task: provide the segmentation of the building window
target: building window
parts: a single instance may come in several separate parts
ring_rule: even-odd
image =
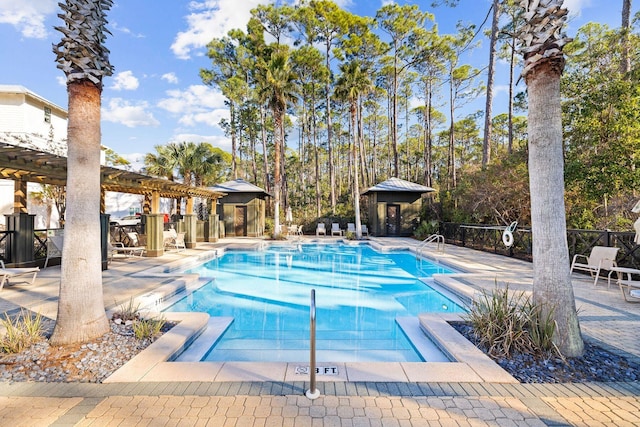
[[[49,107],[45,106],[44,109],[44,121],[47,123],[51,123],[51,110]]]

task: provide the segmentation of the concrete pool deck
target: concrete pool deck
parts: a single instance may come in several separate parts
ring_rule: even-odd
[[[517,384],[493,363],[484,367],[472,362],[410,364],[364,363],[339,365],[339,376],[318,376],[319,399],[310,402],[303,394],[308,386],[308,377],[295,374],[292,364],[166,362],[162,359],[171,349],[164,348],[159,354],[144,356],[156,359],[137,363],[145,375],[131,375],[133,371],[118,371],[103,384],[0,383],[0,415],[8,425],[178,425],[315,425],[595,425],[640,425],[640,387],[639,383],[535,384]],[[135,297],[152,300],[159,295],[198,285],[197,277],[163,273],[165,266],[203,256],[207,251],[224,246],[253,246],[260,243],[255,239],[223,239],[218,244],[198,243],[199,248],[180,252],[171,251],[160,258],[131,258],[114,261],[103,275],[105,302],[110,309]],[[573,284],[583,334],[589,340],[638,361],[640,357],[639,322],[640,304],[625,303],[615,283],[609,290],[604,279],[595,288],[588,276],[574,275]],[[432,251],[430,255],[452,266],[464,267],[470,272],[437,278],[437,283],[459,295],[466,295],[508,284],[510,289],[529,291],[531,287],[531,263],[448,245],[443,255]],[[25,307],[55,318],[60,267],[41,270],[33,286],[11,285],[0,292],[0,311],[12,311]],[[397,238],[371,238],[372,244],[386,248],[405,248],[417,245],[416,240]],[[198,329],[202,319],[193,318],[182,325]],[[437,329],[444,326],[426,318],[424,323]],[[453,335],[444,341],[455,341]],[[333,240],[321,236],[320,241]]]

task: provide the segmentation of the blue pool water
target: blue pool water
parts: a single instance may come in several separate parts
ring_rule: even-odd
[[[381,253],[366,245],[324,245],[274,246],[264,251],[227,251],[223,256],[188,271],[213,279],[207,285],[171,306],[167,311],[202,311],[214,316],[229,316],[235,319],[221,338],[210,350],[203,360],[212,361],[278,361],[295,362],[309,360],[309,316],[310,290],[315,288],[317,313],[316,338],[317,360],[321,362],[372,361],[418,361],[422,360],[396,322],[396,316],[414,316],[424,312],[459,312],[464,310],[454,302],[438,293],[418,279],[437,273],[452,273],[447,268],[424,261],[417,261],[414,255],[406,251]]]

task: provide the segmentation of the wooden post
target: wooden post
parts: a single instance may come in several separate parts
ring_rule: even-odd
[[[21,180],[14,181],[14,213],[28,213],[27,204],[27,181]]]

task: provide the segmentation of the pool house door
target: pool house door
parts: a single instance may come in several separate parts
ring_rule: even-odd
[[[400,232],[400,206],[395,204],[387,204],[386,236],[398,236]]]
[[[235,206],[234,225],[235,232],[235,236],[247,236],[247,206]]]

